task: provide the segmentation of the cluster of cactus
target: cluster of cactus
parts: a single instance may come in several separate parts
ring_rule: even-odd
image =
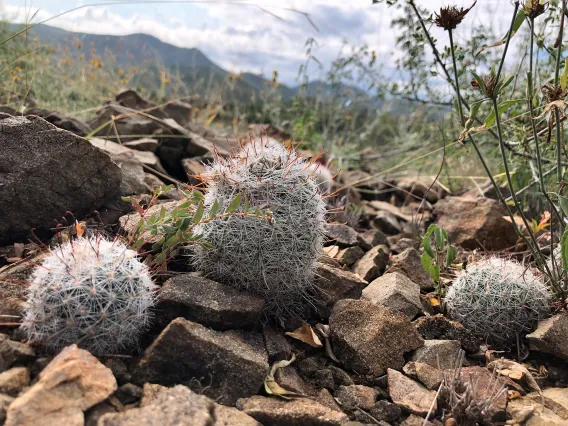
[[[265,138],[253,141],[244,147],[241,152],[230,158],[218,160],[207,168],[206,175],[208,182],[204,203],[207,212],[229,203],[240,193],[243,201],[239,208],[244,211],[253,206],[271,211],[272,220],[267,221],[245,216],[234,216],[217,219],[201,225],[196,231],[213,247],[198,247],[195,257],[195,265],[212,278],[240,289],[256,293],[264,297],[268,311],[280,319],[298,312],[309,297],[313,284],[315,262],[321,254],[325,229],[326,206],[320,186],[316,180],[315,168],[292,149],[288,149],[272,139]]]
[[[119,353],[135,345],[141,333],[148,325],[151,318],[150,310],[156,300],[154,294],[156,287],[151,278],[150,271],[137,257],[137,253],[118,241],[110,241],[99,236],[73,240],[51,250],[40,265],[34,271],[28,293],[22,329],[30,340],[40,342],[47,350],[56,351],[65,346],[75,343],[97,355]]]
[[[478,337],[496,346],[507,347],[516,343],[518,339],[534,330],[539,320],[550,314],[550,294],[541,278],[536,273],[516,262],[494,257],[471,265],[457,277],[447,293],[445,303],[451,318],[460,322]]]

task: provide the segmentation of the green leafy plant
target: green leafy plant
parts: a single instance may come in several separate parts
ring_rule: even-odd
[[[198,244],[211,250],[214,246],[209,242],[203,239],[201,234],[196,231],[196,227],[218,219],[234,216],[248,217],[261,220],[271,218],[271,212],[265,209],[251,208],[247,202],[241,204],[241,194],[237,193],[224,207],[216,200],[205,213],[204,194],[197,190],[186,190],[182,191],[186,197],[172,208],[167,208],[163,206],[156,213],[149,213],[151,207],[155,205],[160,196],[174,189],[173,185],[157,188],[146,208],[143,208],[137,200],[131,197],[123,197],[125,201],[131,202],[140,216],[140,223],[128,237],[130,248],[139,251],[151,244],[150,252],[153,256],[152,263],[157,267],[165,269],[168,260],[177,254],[180,247],[191,244]]]
[[[445,287],[443,284],[442,277],[454,263],[457,253],[456,249],[450,242],[446,232],[444,229],[434,224],[430,225],[422,239],[421,245],[424,250],[421,258],[421,262],[424,269],[431,277],[435,283],[435,287],[439,295],[445,296]]]

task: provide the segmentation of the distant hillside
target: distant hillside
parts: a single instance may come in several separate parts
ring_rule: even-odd
[[[135,34],[123,36],[101,35],[71,32],[47,25],[41,24],[30,29],[30,35],[38,37],[43,43],[62,48],[57,50],[60,54],[65,50],[75,56],[80,48],[84,52],[89,52],[94,48],[99,55],[104,55],[104,51],[110,51],[116,57],[117,65],[140,66],[149,67],[161,65],[171,69],[178,73],[189,87],[196,87],[204,91],[209,87],[216,85],[222,87],[229,73],[209,59],[204,53],[197,48],[182,48],[165,43],[154,37],[146,34]],[[241,79],[236,82],[233,94],[238,100],[250,100],[253,95],[264,88],[268,82],[263,76],[250,73],[243,73]],[[332,94],[334,90],[330,85],[320,81],[313,81],[308,84],[308,95],[314,95],[319,94],[324,96]],[[301,86],[291,87],[282,84],[278,89],[281,96],[285,99],[291,99],[299,90]],[[358,95],[362,93],[358,88],[345,87]],[[22,26],[13,24],[11,28],[14,32]],[[153,83],[144,79],[145,84]],[[338,93],[344,93],[341,87]]]

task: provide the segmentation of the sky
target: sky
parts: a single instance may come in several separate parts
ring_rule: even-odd
[[[270,76],[273,70],[278,70],[280,80],[289,85],[295,85],[299,67],[305,60],[305,41],[312,36],[318,43],[314,54],[326,67],[346,45],[356,47],[365,44],[377,52],[378,64],[387,69],[393,69],[397,51],[395,45],[396,35],[390,27],[391,20],[400,12],[383,4],[372,5],[372,0],[197,0],[191,2],[180,0],[165,2],[137,0],[119,2],[104,0],[0,0],[0,15],[13,22],[23,22],[26,16],[38,12],[32,22],[37,22],[81,6],[81,8],[50,21],[49,24],[71,31],[102,34],[123,35],[135,33],[147,33],[167,43],[182,47],[197,47],[221,67],[233,72],[245,71]],[[505,34],[513,8],[509,0],[480,0],[467,19],[471,22],[491,23],[499,33]],[[418,4],[432,10],[448,4],[448,0],[415,0]],[[469,7],[473,0],[449,0],[452,5]],[[434,33],[441,44],[448,42],[446,34],[435,28]],[[320,72],[313,68],[312,79]],[[459,30],[467,31],[467,26],[461,26]],[[459,31],[455,38],[459,44]]]

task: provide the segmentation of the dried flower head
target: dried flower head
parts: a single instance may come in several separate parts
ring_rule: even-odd
[[[483,84],[482,87],[477,79],[472,79],[471,83],[472,87],[476,88],[481,90],[486,97],[491,98],[494,96],[497,83],[497,79],[496,75],[490,74],[481,78]]]
[[[562,88],[562,86],[560,85],[548,84],[550,85],[544,85],[541,90],[546,97],[548,103],[563,100],[568,94],[568,90]]]
[[[541,2],[541,0],[528,0],[524,2],[522,9],[525,15],[529,17],[530,19],[534,19],[543,14],[547,10],[549,3],[547,2]]]
[[[475,0],[471,7],[466,9],[453,6],[447,6],[441,8],[439,14],[435,12],[435,17],[434,21],[436,25],[443,28],[448,31],[454,29],[462,22],[464,18],[467,14],[476,4],[477,0]]]

